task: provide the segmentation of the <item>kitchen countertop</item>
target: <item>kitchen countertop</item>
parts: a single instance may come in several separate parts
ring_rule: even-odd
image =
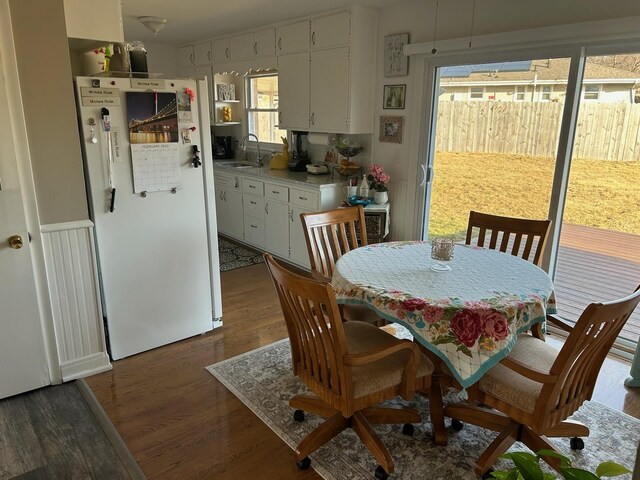
[[[257,178],[261,180],[274,180],[297,184],[301,186],[323,188],[344,185],[344,180],[336,175],[333,179],[331,174],[321,175],[312,175],[305,172],[292,172],[288,170],[271,170],[268,166],[260,167],[239,168],[229,165],[229,161],[224,162],[219,162],[213,161],[214,169],[235,174],[242,176],[248,176]]]

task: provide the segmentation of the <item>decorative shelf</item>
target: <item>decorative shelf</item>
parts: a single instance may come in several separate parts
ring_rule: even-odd
[[[238,100],[215,100],[215,103],[240,103],[240,101]]]
[[[242,123],[238,121],[232,121],[230,122],[216,122],[211,124],[211,125],[216,126],[226,126],[239,125]]]

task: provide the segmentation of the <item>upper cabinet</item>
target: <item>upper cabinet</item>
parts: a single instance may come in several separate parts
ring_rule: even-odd
[[[229,38],[229,55],[232,62],[246,61],[254,57],[254,38],[253,33],[246,33]]]
[[[221,38],[223,39],[212,40],[212,64],[219,64],[228,63],[230,60],[230,51],[229,44],[230,46],[229,38]]]
[[[350,12],[343,12],[338,14],[322,17],[312,19],[311,24],[311,35],[310,39],[311,45],[311,49],[322,49],[331,47],[340,46],[348,44],[350,35]]]
[[[279,74],[279,102],[280,128],[295,129],[313,132],[356,134],[373,133],[373,109],[375,66],[376,26],[376,12],[363,8],[353,7],[350,11],[314,18],[310,21],[310,35],[307,44],[298,43],[296,49],[306,51],[311,50],[308,58],[297,54],[282,54],[277,43]],[[310,59],[304,72],[304,57]],[[280,33],[281,29],[277,29],[277,42],[280,42]],[[300,86],[308,80],[308,89]],[[294,48],[283,40],[282,45]],[[283,28],[301,25],[297,23]]]
[[[96,14],[96,3],[83,0],[64,0],[64,7],[67,36],[70,40],[70,44],[73,49],[87,49],[113,42],[124,43],[124,38],[121,0],[105,0],[100,2],[99,14]]]
[[[210,65],[212,62],[212,51],[211,42],[202,42],[194,45],[194,61],[195,65]]]
[[[306,51],[309,49],[310,29],[310,21],[306,20],[303,21],[283,26],[276,28],[276,54],[281,55]]]
[[[254,55],[256,58],[274,56],[276,53],[275,27],[258,31],[253,33],[254,41]]]
[[[194,74],[195,70],[195,62],[194,49],[193,45],[183,46],[178,48],[178,71],[180,75],[185,76],[190,76]]]

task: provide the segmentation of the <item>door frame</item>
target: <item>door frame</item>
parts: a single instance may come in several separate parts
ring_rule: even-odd
[[[27,228],[31,238],[30,243],[32,266],[34,275],[40,323],[45,347],[49,377],[51,383],[61,383],[62,379],[56,342],[50,296],[46,274],[44,247],[40,227],[36,193],[27,134],[27,129],[22,102],[17,60],[14,43],[9,4],[9,0],[0,0],[0,50],[4,64],[4,69],[7,91],[9,108],[16,154],[16,160]]]

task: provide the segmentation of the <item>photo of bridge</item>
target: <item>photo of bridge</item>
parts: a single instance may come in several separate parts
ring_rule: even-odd
[[[126,92],[127,110],[130,144],[151,143],[164,143],[179,142],[176,93],[143,92]]]

